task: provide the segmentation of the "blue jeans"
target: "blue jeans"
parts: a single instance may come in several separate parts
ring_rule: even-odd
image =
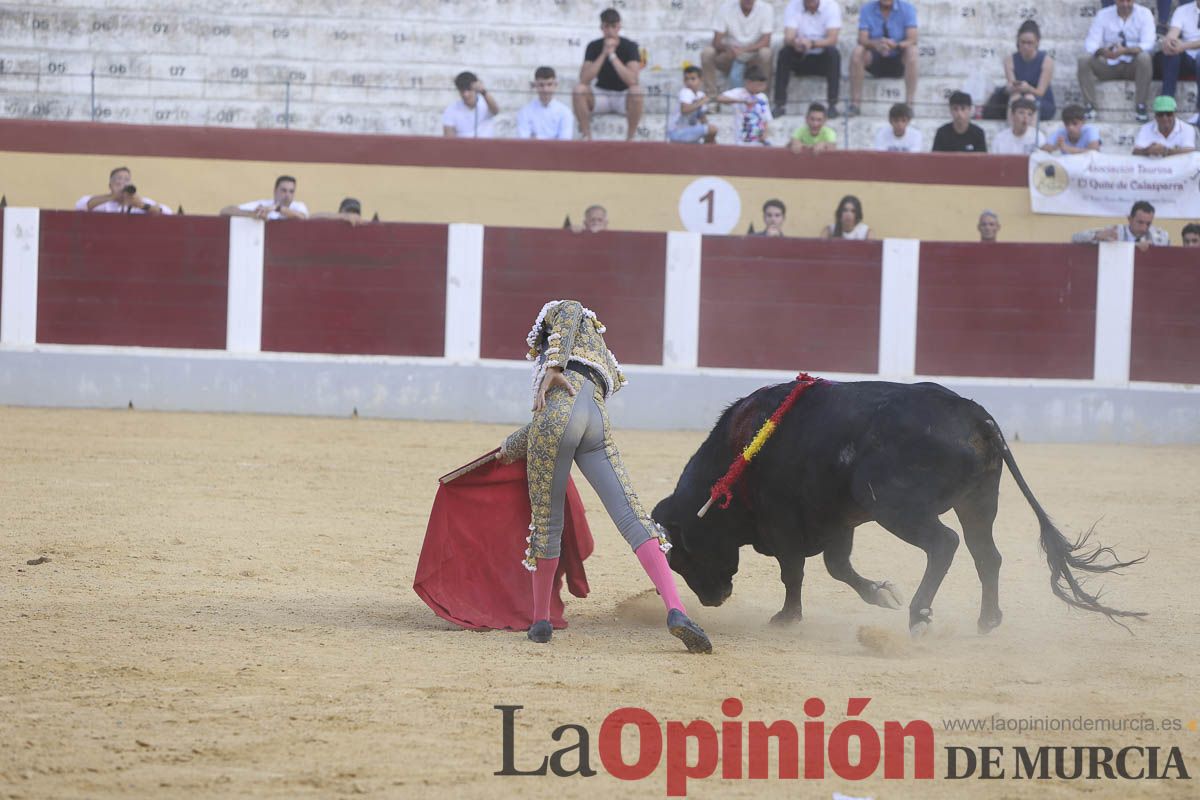
[[[1187,54],[1182,55],[1168,56],[1160,52],[1153,57],[1161,59],[1162,79],[1162,95],[1172,97],[1176,96],[1177,84],[1180,77],[1189,78],[1196,78],[1198,72],[1196,60]],[[1196,109],[1200,111],[1200,85],[1197,85]]]

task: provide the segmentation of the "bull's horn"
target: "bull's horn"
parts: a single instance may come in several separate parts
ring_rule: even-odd
[[[710,496],[708,500],[704,505],[697,513],[697,517],[700,518],[704,517],[707,512],[714,502],[714,498]]]

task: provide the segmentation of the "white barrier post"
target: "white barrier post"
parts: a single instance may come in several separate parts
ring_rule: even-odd
[[[1128,384],[1130,375],[1131,336],[1134,276],[1134,244],[1129,242],[1100,243],[1098,248],[1094,381],[1110,384]]]
[[[3,236],[2,303],[0,307],[0,345],[32,346],[36,343],[37,327],[38,271],[40,236],[40,212],[38,208],[9,207],[4,210]]]
[[[879,358],[878,372],[882,376],[905,378],[915,375],[918,293],[920,246],[919,240],[903,239],[885,239],[883,245],[880,309]]]
[[[448,227],[446,278],[447,282],[445,320],[445,358],[456,361],[475,361],[480,358],[482,318],[482,282],[484,226],[470,223],[452,223]]]
[[[227,328],[226,350],[238,353],[261,353],[264,262],[265,222],[257,219],[245,217],[231,217],[229,237]]]
[[[666,271],[664,305],[663,366],[670,368],[695,368],[698,364],[698,351],[702,236],[698,233],[672,231],[667,234]]]

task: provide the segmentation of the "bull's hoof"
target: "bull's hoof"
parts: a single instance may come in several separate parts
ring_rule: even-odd
[[[978,622],[977,630],[980,635],[985,635],[989,633],[1001,624],[1002,618],[1002,612],[998,609],[990,613],[981,613]]]
[[[801,610],[781,610],[770,619],[770,624],[778,626],[788,626],[796,623],[802,621],[802,614]]]
[[[922,609],[915,612],[910,619],[910,635],[912,639],[916,640],[924,638],[929,634],[932,626],[931,613],[931,609]]]
[[[527,637],[532,641],[536,643],[548,643],[551,639],[553,631],[551,623],[547,620],[538,620],[527,630]]]
[[[904,601],[897,588],[889,581],[885,581],[881,583],[873,584],[874,590],[873,595],[869,601],[874,605],[894,610],[897,610],[903,607]]]
[[[685,614],[679,609],[671,609],[668,614],[667,625],[670,633],[680,639],[690,653],[712,654],[712,644],[705,632]]]

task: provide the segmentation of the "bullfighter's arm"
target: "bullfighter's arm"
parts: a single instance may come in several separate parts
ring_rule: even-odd
[[[560,303],[546,315],[550,333],[548,339],[549,344],[546,353],[547,357],[546,366],[565,368],[574,344],[577,333],[584,316],[581,304],[576,301],[565,301]]]

